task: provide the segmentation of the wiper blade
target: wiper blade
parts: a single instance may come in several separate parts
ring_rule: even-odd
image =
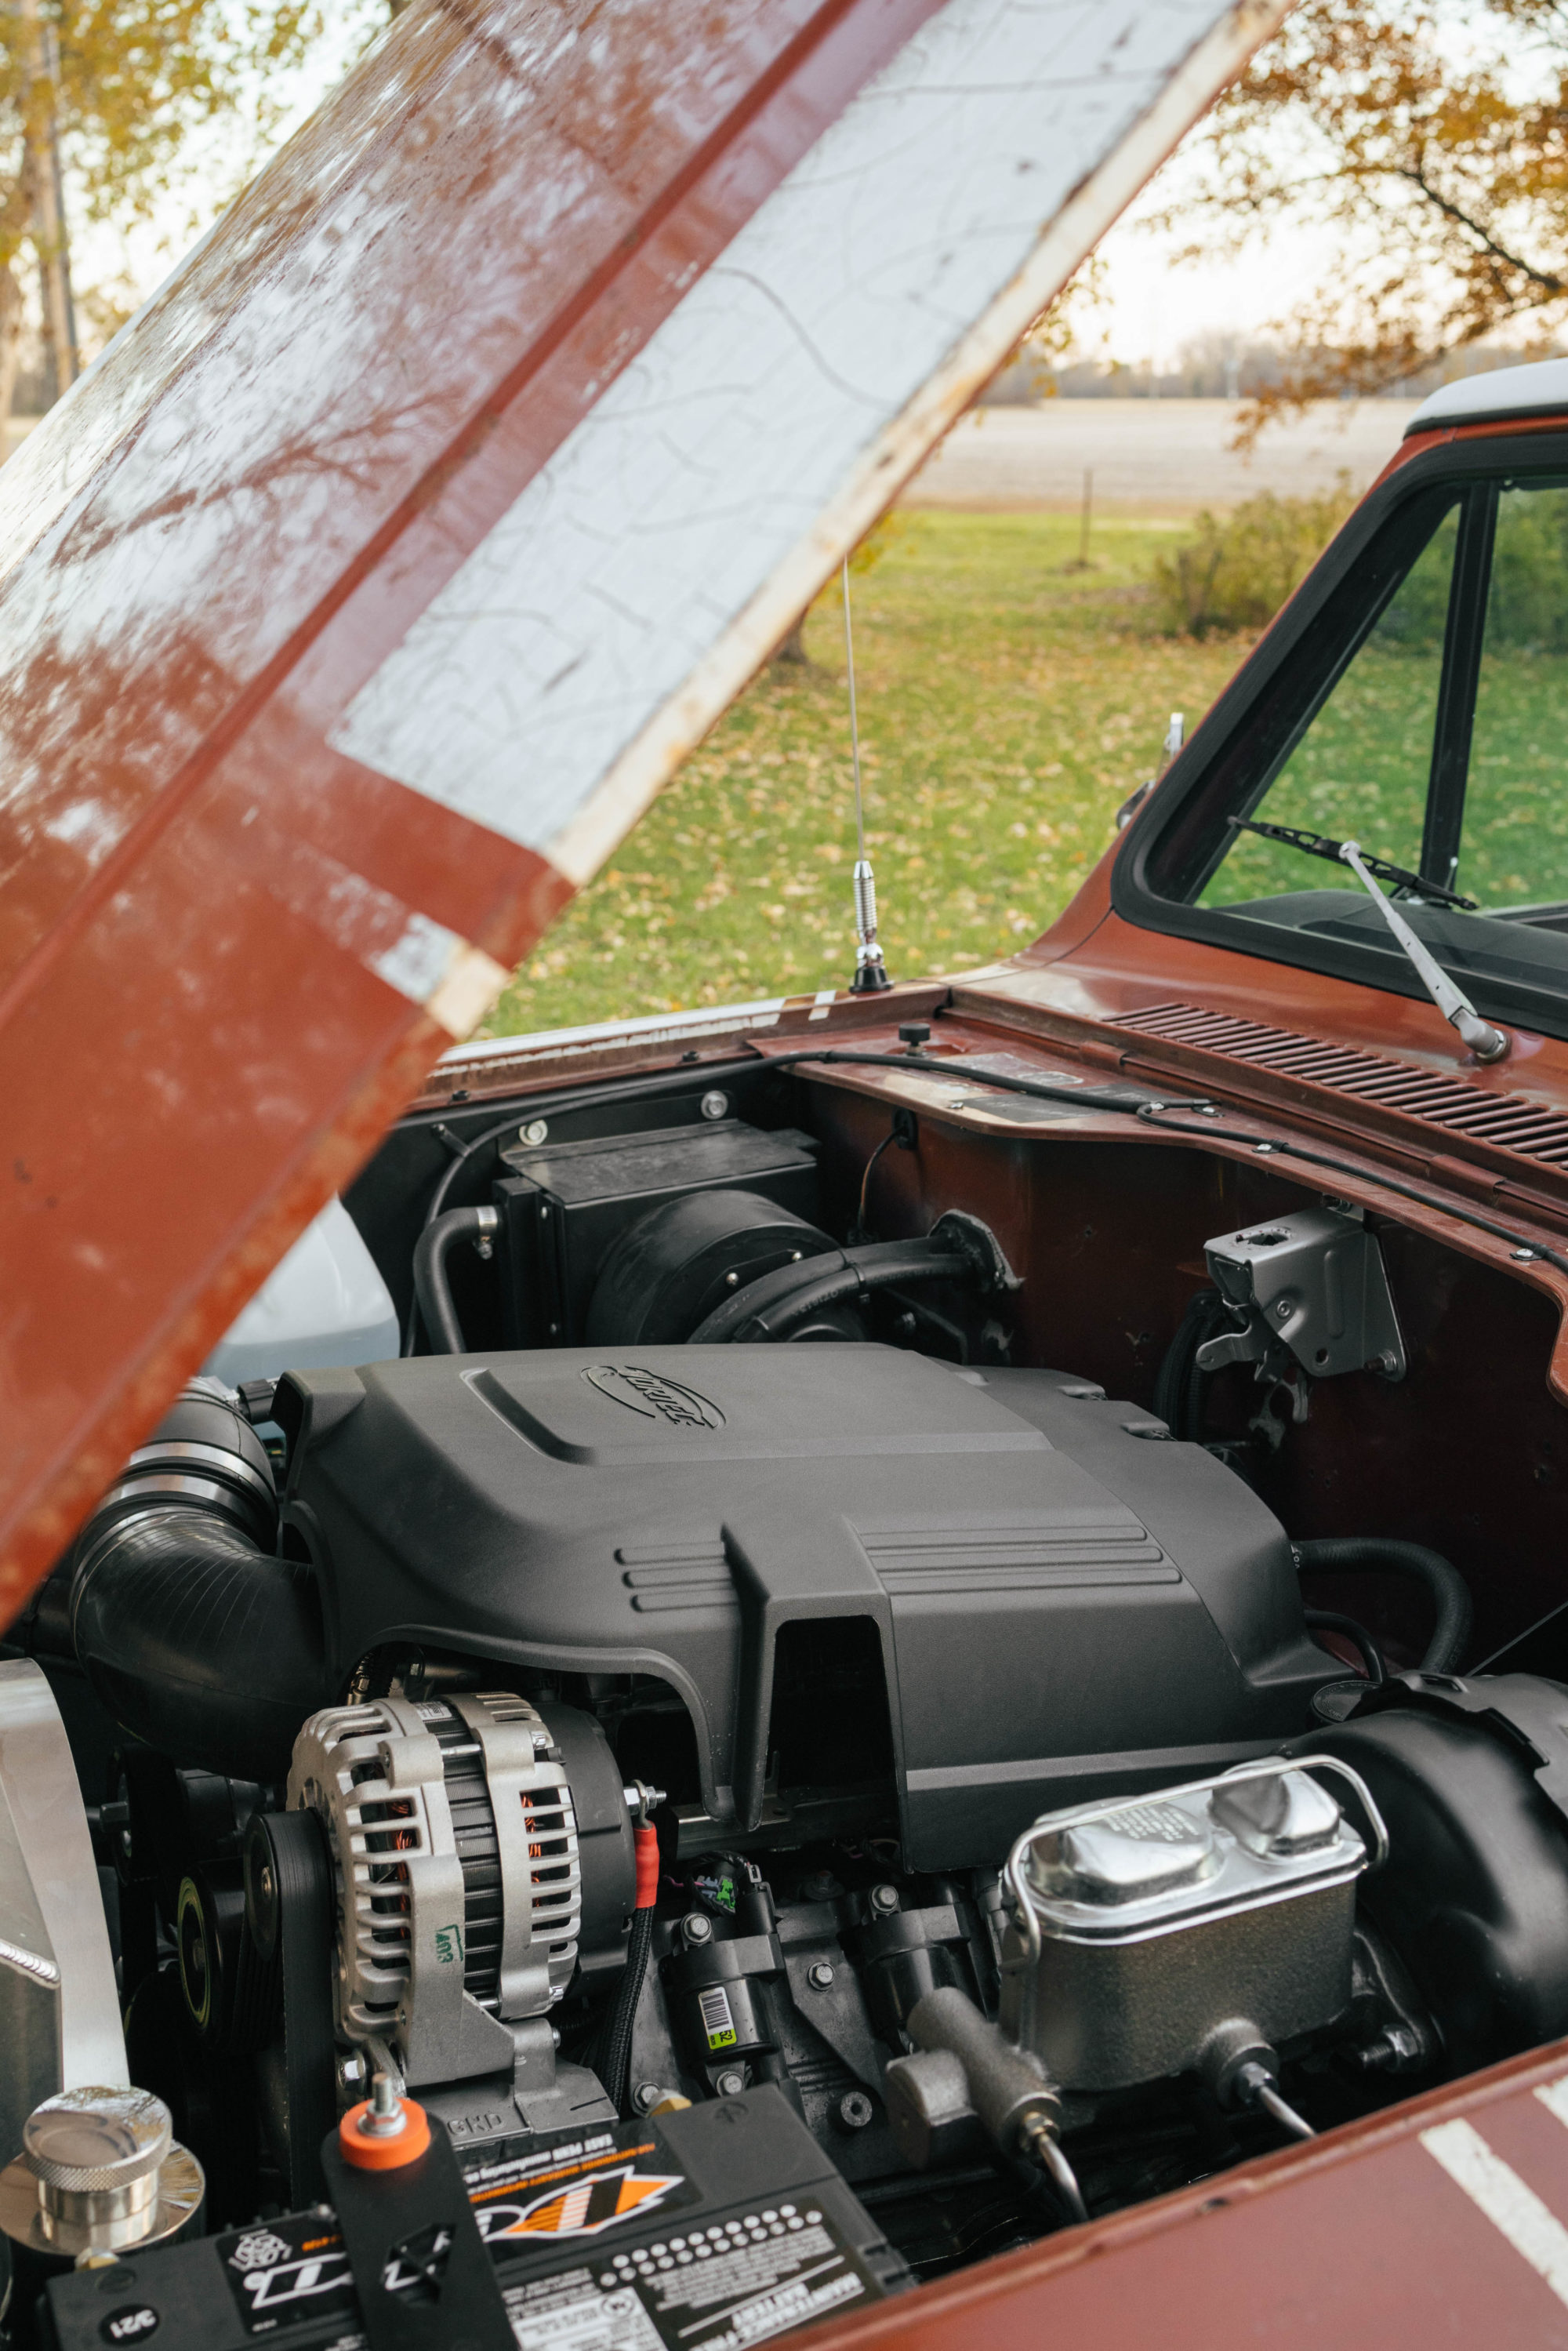
[[[1359,845],[1352,842],[1366,872],[1437,904],[1461,911],[1479,911],[1478,903],[1456,893],[1388,861],[1360,852]],[[1229,815],[1226,821],[1234,828],[1247,830],[1262,837],[1336,863],[1344,862],[1345,843],[1312,831]]]

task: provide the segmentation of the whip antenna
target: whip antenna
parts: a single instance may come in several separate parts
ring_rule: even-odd
[[[850,568],[847,557],[842,563],[841,577],[857,845],[857,857],[852,874],[857,944],[856,965],[850,988],[852,993],[880,992],[892,986],[878,940],[874,874],[866,854],[851,603]]]

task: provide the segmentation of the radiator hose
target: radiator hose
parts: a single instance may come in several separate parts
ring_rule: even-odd
[[[319,1594],[309,1566],[274,1556],[278,1510],[269,1459],[258,1438],[219,1383],[193,1381],[96,1510],[75,1545],[68,1615],[75,1652],[93,1692],[120,1728],[176,1761],[239,1778],[270,1781],[286,1774],[298,1725],[329,1700]]]
[[[1400,1574],[1423,1582],[1434,1602],[1437,1620],[1419,1670],[1427,1673],[1451,1673],[1458,1669],[1469,1639],[1473,1612],[1471,1594],[1460,1573],[1442,1555],[1424,1545],[1376,1537],[1324,1539],[1293,1543],[1292,1548],[1299,1573],[1313,1575],[1379,1573]]]

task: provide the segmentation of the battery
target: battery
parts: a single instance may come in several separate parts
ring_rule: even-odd
[[[518,2351],[741,2351],[832,2314],[862,2309],[915,2280],[780,2092],[770,2085],[643,2122],[596,2125],[493,2141],[458,2157],[473,2210],[494,2261]],[[277,2335],[280,2351],[364,2351],[350,2262],[332,2213],[320,2207],[51,2281],[47,2300],[57,2351],[101,2351],[104,2344],[157,2339],[158,2351],[242,2351]],[[395,2292],[402,2283],[394,2262],[386,2282]]]

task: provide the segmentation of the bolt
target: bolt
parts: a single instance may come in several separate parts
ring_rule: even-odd
[[[1281,1322],[1288,1321],[1292,1310],[1291,1301],[1287,1300],[1281,1300],[1278,1304],[1275,1310],[1277,1317]]]
[[[900,1907],[898,1891],[892,1884],[883,1883],[873,1888],[870,1898],[873,1909],[880,1916],[887,1916],[896,1912]]]
[[[716,2076],[715,2087],[721,2097],[732,2097],[741,2095],[745,2088],[745,2078],[740,2071],[729,2068]]]
[[[833,2120],[836,2127],[848,2135],[863,2129],[873,2121],[874,2111],[871,2099],[862,2090],[854,2089],[843,2094],[837,2102],[833,2111]]]
[[[929,1024],[915,1022],[901,1024],[898,1029],[898,1037],[910,1052],[914,1053],[929,1040],[931,1033]]]
[[[683,1922],[683,1932],[687,1942],[693,1944],[703,1944],[711,1939],[713,1933],[712,1922],[705,1914],[695,1913],[687,1916]]]
[[[407,2126],[406,2114],[390,2076],[384,2071],[378,2071],[372,2078],[371,2098],[367,2108],[360,2116],[358,2128],[365,2137],[391,2138],[401,2135]]]
[[[548,1121],[542,1119],[535,1119],[525,1124],[519,1131],[519,1139],[529,1147],[538,1147],[547,1142],[549,1132]]]
[[[640,2114],[647,2114],[665,2095],[663,2085],[654,2082],[647,2082],[638,2085],[633,2094],[633,2105]]]
[[[716,1121],[724,1119],[729,1112],[729,1098],[726,1092],[717,1089],[704,1092],[699,1104],[700,1113],[705,1120]]]
[[[338,2077],[340,2088],[353,2099],[362,2096],[366,2075],[365,2057],[359,2051],[348,2053],[339,2060]]]
[[[738,1285],[739,1278],[738,1273],[732,1270],[726,1274],[725,1279],[726,1286],[733,1288]]]
[[[1522,1262],[1534,1260],[1538,1255],[1538,1251],[1532,1248],[1522,1247],[1511,1252],[1513,1260]]]
[[[819,1991],[827,1991],[834,1982],[834,1970],[828,1961],[819,1961],[811,1965],[808,1971],[808,1981],[812,1988]]]

